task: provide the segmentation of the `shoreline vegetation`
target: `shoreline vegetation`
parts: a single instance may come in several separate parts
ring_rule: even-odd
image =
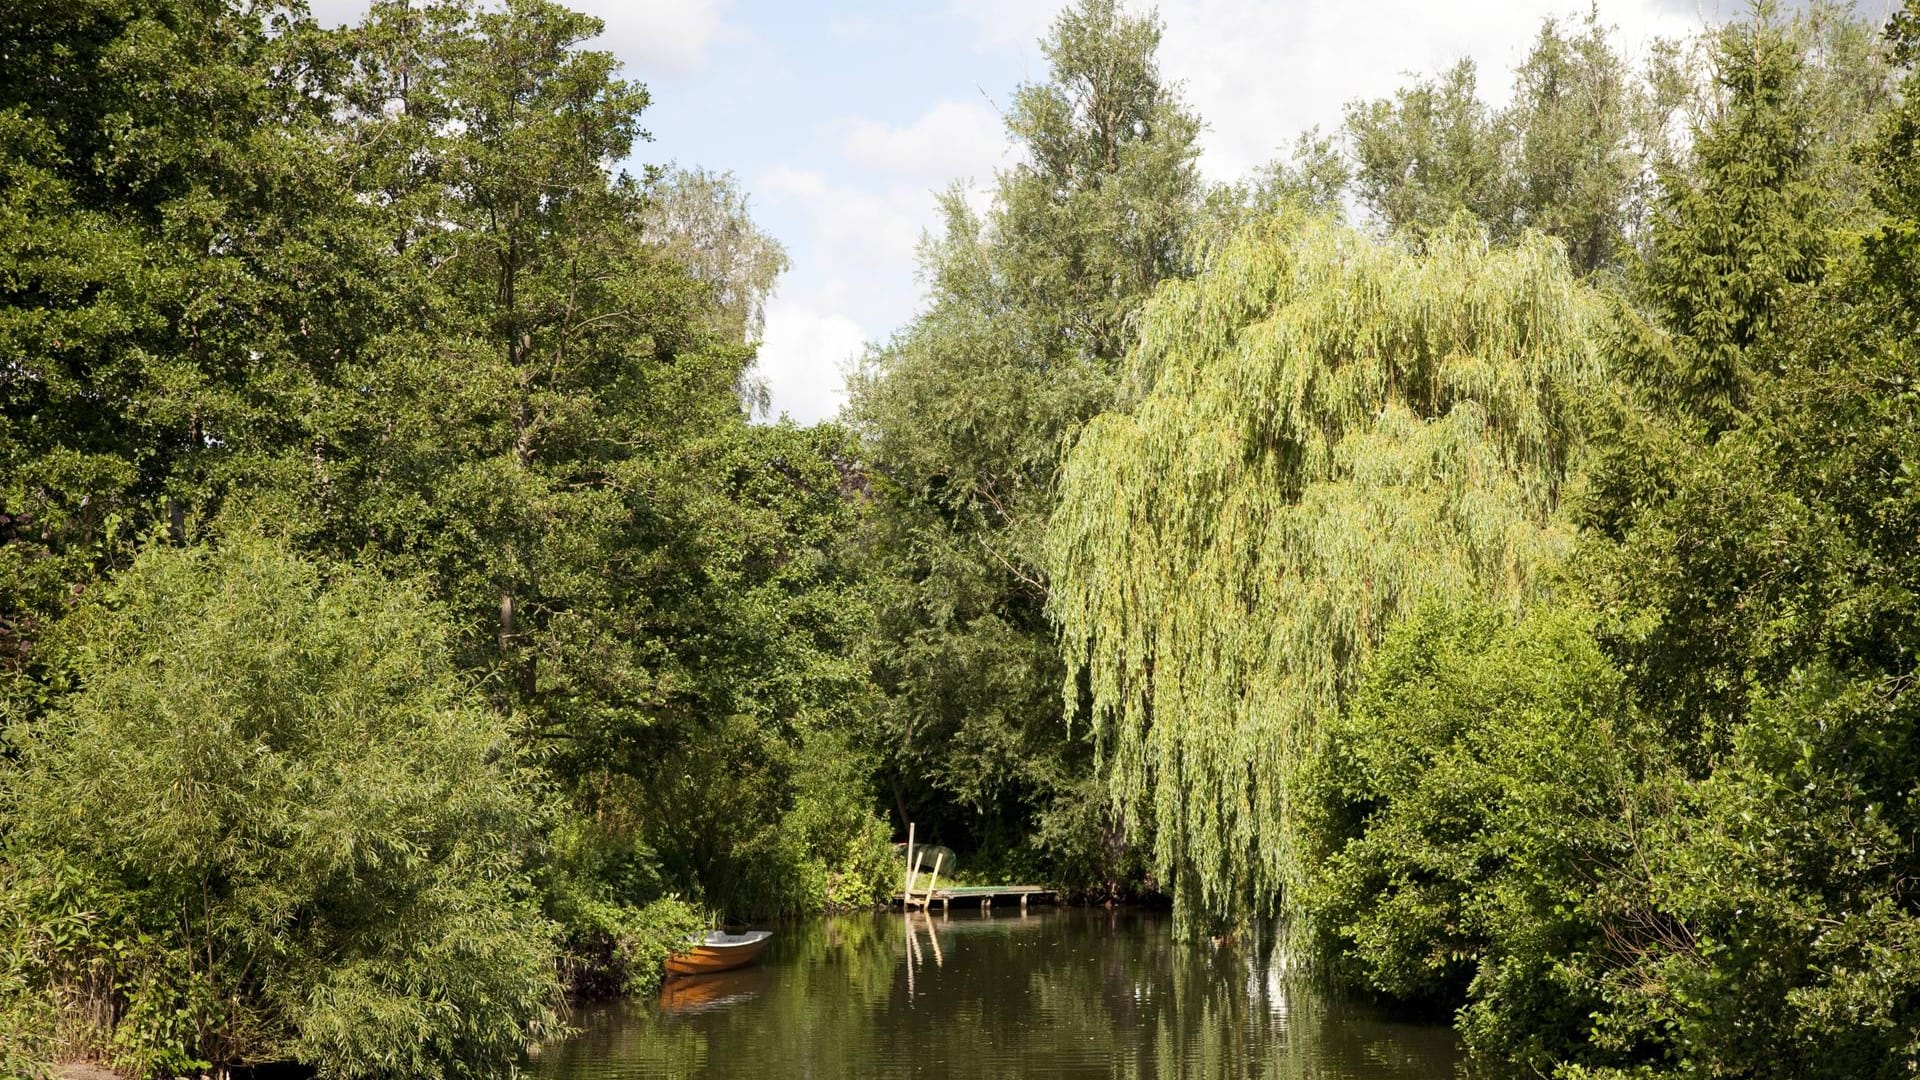
[[[922,250],[923,308],[854,370],[843,415],[815,426],[766,421],[754,354],[784,257],[733,176],[673,165],[641,128],[649,91],[593,43],[601,24],[549,0],[376,2],[360,24],[328,30],[297,5],[216,0],[23,0],[0,9],[0,1076],[181,1077],[294,1061],[330,1078],[497,1076],[564,1027],[566,999],[651,991],[669,950],[702,927],[877,906],[897,887],[905,827],[960,853],[962,879],[1041,881],[1077,901],[1170,903],[1182,938],[1285,939],[1330,980],[1412,1014],[1449,1016],[1475,1056],[1559,1080],[1912,1080],[1920,1053],[1920,7],[1872,24],[1842,4],[1756,5],[1695,37],[1624,53],[1599,8],[1543,24],[1502,108],[1486,104],[1469,61],[1366,103],[1252,177],[1216,185],[1197,169],[1202,123],[1158,66],[1159,20],[1110,0],[1074,0],[1044,38],[1045,78],[1013,88],[1002,112],[1015,150],[981,205],[951,187]]]

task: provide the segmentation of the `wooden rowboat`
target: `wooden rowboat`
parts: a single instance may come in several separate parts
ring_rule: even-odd
[[[755,961],[766,948],[771,938],[771,931],[758,930],[736,935],[715,931],[689,944],[688,949],[671,954],[666,962],[668,973],[676,975],[699,975],[742,967]]]

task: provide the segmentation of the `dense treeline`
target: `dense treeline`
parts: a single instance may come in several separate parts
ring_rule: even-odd
[[[1048,541],[1053,611],[1065,633],[1068,705],[1091,718],[1114,805],[1192,927],[1231,931],[1279,916],[1284,947],[1305,951],[1346,984],[1454,1016],[1472,1048],[1546,1076],[1911,1077],[1919,1053],[1920,733],[1914,705],[1916,356],[1913,352],[1920,21],[1910,9],[1883,36],[1831,8],[1787,18],[1764,6],[1685,52],[1658,49],[1638,83],[1593,28],[1569,40],[1545,31],[1504,114],[1478,104],[1470,67],[1348,113],[1355,194],[1380,231],[1371,236],[1312,215],[1279,216],[1206,250],[1193,279],[1160,288],[1141,308],[1131,370],[1139,396],[1087,424],[1066,457]]]
[[[1095,784],[1091,741],[1065,724],[1058,704],[1061,666],[1045,610],[1048,596],[1041,549],[1064,439],[1117,398],[1131,315],[1157,283],[1184,272],[1202,190],[1196,170],[1198,123],[1155,68],[1158,25],[1121,14],[1112,3],[1089,3],[1065,12],[1044,44],[1052,80],[1017,88],[1006,125],[1027,159],[1000,175],[983,219],[956,188],[943,196],[944,228],[925,248],[926,311],[871,358],[853,382],[849,415],[874,463],[874,536],[870,550],[877,620],[873,665],[884,772],[901,814],[928,823],[931,835],[1022,873],[1044,872],[1087,890],[1113,896],[1138,877],[1137,864]]]
[[[0,18],[0,647],[8,721],[0,756],[0,1074],[17,1075],[56,1055],[90,1056],[142,1076],[293,1057],[333,1075],[463,1075],[496,1071],[557,1026],[562,993],[650,984],[667,947],[706,918],[748,918],[870,902],[884,884],[887,836],[851,724],[867,697],[857,646],[868,609],[846,541],[862,516],[851,444],[836,428],[750,425],[752,337],[783,254],[751,221],[732,178],[679,168],[624,174],[648,95],[588,44],[599,23],[552,4],[378,3],[360,25],[333,32],[270,4],[63,2],[11,4]]]
[[[1047,77],[1015,88],[1003,111],[1018,153],[978,209],[954,188],[924,249],[925,306],[855,374],[845,425],[761,424],[753,345],[784,256],[727,175],[645,167],[645,90],[590,44],[599,24],[545,0],[379,2],[357,27],[322,29],[297,8],[213,0],[27,0],[0,14],[0,1074],[83,1056],[147,1077],[289,1058],[336,1076],[491,1075],[564,1025],[564,994],[645,987],[669,947],[701,923],[870,904],[891,886],[886,840],[909,820],[975,871],[1039,875],[1082,897],[1169,896],[1185,929],[1279,941],[1354,988],[1453,1016],[1475,1050],[1561,1076],[1911,1077],[1920,1053],[1920,738],[1914,680],[1920,316],[1920,13],[1869,26],[1840,6],[1772,10],[1628,58],[1596,13],[1543,26],[1502,109],[1484,103],[1470,62],[1347,111],[1344,125],[1236,184],[1210,185],[1197,170],[1201,122],[1156,64],[1160,24],[1108,0],[1078,0],[1043,40]]]

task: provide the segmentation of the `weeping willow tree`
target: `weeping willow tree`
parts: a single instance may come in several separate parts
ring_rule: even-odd
[[[1574,443],[1568,405],[1599,373],[1590,334],[1593,306],[1556,242],[1535,235],[1498,250],[1462,226],[1430,237],[1418,256],[1326,221],[1256,225],[1224,246],[1201,277],[1163,286],[1143,312],[1133,408],[1105,413],[1087,427],[1063,466],[1061,502],[1047,536],[1054,614],[1063,632],[1069,710],[1091,715],[1116,807],[1135,831],[1152,833],[1154,865],[1186,919],[1223,925],[1279,915],[1298,868],[1288,789],[1324,718],[1339,708],[1360,666],[1393,620],[1431,598],[1468,596],[1516,608],[1543,587],[1544,573],[1570,538],[1555,516]]]

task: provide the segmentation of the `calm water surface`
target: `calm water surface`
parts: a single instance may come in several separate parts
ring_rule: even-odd
[[[1342,1001],[1275,966],[1262,967],[1237,950],[1177,945],[1165,917],[1141,913],[1040,909],[1025,918],[1016,913],[846,917],[780,928],[760,966],[736,972],[670,982],[657,999],[624,1001],[583,1011],[573,1018],[582,1033],[541,1053],[531,1062],[533,1076],[560,1080],[632,1078],[1053,1078],[1403,1080],[1453,1080],[1461,1053],[1446,1027],[1396,1022],[1369,1008]]]

